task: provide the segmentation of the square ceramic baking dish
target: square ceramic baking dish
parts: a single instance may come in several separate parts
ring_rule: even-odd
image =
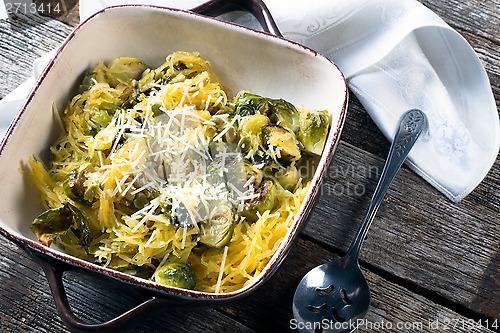
[[[304,224],[318,192],[320,184],[338,143],[346,112],[348,92],[344,77],[335,64],[312,50],[282,38],[269,13],[261,1],[218,1],[210,2],[192,10],[198,13],[214,15],[228,10],[235,6],[244,8],[254,13],[266,30],[279,36],[275,36],[190,12],[153,6],[137,5],[111,7],[100,11],[78,26],[69,36],[40,76],[24,105],[15,118],[0,146],[0,233],[30,253],[45,271],[59,312],[66,325],[77,330],[114,330],[168,305],[192,307],[222,305],[248,295],[260,286],[277,270]],[[221,82],[233,94],[243,89],[269,97],[283,98],[295,104],[301,104],[310,109],[328,109],[330,113],[331,127],[325,148],[308,193],[285,239],[264,270],[252,283],[237,291],[224,294],[207,293],[170,287],[112,270],[71,256],[53,247],[42,246],[28,227],[35,217],[44,210],[38,192],[27,176],[19,171],[26,168],[28,158],[33,155],[43,156],[59,134],[53,115],[53,108],[63,110],[68,99],[75,94],[77,86],[86,71],[102,59],[105,63],[121,55],[139,58],[152,67],[161,65],[168,54],[178,50],[197,51],[210,61]],[[118,280],[148,297],[145,302],[112,320],[98,324],[87,324],[74,316],[68,304],[61,278],[64,270],[78,269],[107,278]]]

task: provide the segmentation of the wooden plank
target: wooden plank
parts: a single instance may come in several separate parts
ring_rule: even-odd
[[[498,234],[499,199],[500,167],[498,160],[495,167],[482,184],[460,204],[452,205],[431,187],[408,170],[402,170],[379,213],[362,252],[363,258],[377,269],[418,285],[466,307],[497,318],[500,307],[498,297],[500,269]],[[374,188],[388,148],[388,142],[380,133],[360,104],[352,97],[342,143],[330,172],[331,176],[324,187],[333,194],[324,196],[319,201],[306,231],[306,235],[324,244],[332,244],[335,251],[345,251],[366,208],[370,195]],[[0,21],[0,64],[0,75],[8,80],[0,80],[0,97],[11,91],[30,74],[32,62],[35,58],[59,44],[72,29],[63,24],[34,15],[20,15],[17,22]],[[2,294],[0,301],[2,313],[9,311],[9,319],[22,318],[9,327],[29,331],[33,322],[39,323],[37,316],[56,317],[43,277],[36,281],[46,289],[30,293],[31,283],[17,281],[9,274],[10,266],[1,271],[2,287],[5,280],[13,280],[18,282],[6,285],[14,294]],[[478,53],[489,74],[498,106],[500,105],[499,76],[498,30],[487,32],[478,37],[468,26],[469,17],[455,25]],[[12,255],[17,266],[14,277],[25,274],[26,264],[19,251],[15,251]],[[61,327],[55,319],[42,319],[40,331],[58,331]],[[275,307],[268,307],[267,318],[272,317],[274,312],[290,315],[289,311],[276,302]],[[461,15],[459,8],[451,7],[441,11],[442,16],[453,17]],[[30,314],[29,305],[40,300],[48,306]],[[498,1],[476,1],[478,8],[486,4],[494,6]],[[342,227],[333,228],[327,221],[332,221],[332,214]],[[11,304],[20,296],[25,301],[16,307]],[[436,1],[428,2],[439,8],[448,6]],[[110,305],[104,312],[110,312],[117,307]],[[230,316],[236,315],[232,311],[223,310]],[[294,264],[303,269],[303,261]],[[349,190],[351,195],[337,195]],[[2,243],[0,253],[7,253]],[[266,303],[261,304],[247,306],[259,308]],[[293,286],[289,285],[287,291],[293,293]],[[201,315],[211,317],[212,311]],[[351,172],[350,166],[360,167]],[[80,297],[76,296],[73,301],[80,302]],[[23,290],[28,290],[28,296],[24,296]],[[381,301],[374,309],[384,305]],[[118,306],[120,301],[110,302]],[[392,312],[402,308],[391,308]],[[6,257],[0,257],[2,264]],[[243,313],[236,318],[244,318]],[[105,307],[107,301],[101,301]]]
[[[381,270],[412,282],[469,308],[477,308],[480,313],[500,319],[500,305],[498,296],[499,274],[491,275],[497,273],[500,263],[498,254],[500,227],[498,223],[500,196],[498,185],[500,181],[500,158],[486,179],[477,189],[486,197],[480,204],[473,195],[454,205],[428,184],[408,169],[400,170],[379,211],[361,253],[361,259]],[[329,171],[329,177],[322,187],[320,197],[303,234],[340,251],[346,251],[365,212],[383,166],[384,160],[342,141]]]
[[[14,332],[68,332],[58,315],[55,306],[46,278],[41,270],[32,259],[14,245],[6,241],[2,238],[0,245],[0,309],[0,331],[5,333]],[[77,316],[86,322],[95,323],[109,319],[140,303],[140,297],[123,288],[121,284],[111,281],[98,279],[89,275],[70,273],[64,279],[70,305]],[[190,311],[167,309],[166,311],[148,318],[126,332],[154,332],[167,330],[173,332],[217,332],[226,331],[231,328],[238,332],[251,332],[253,331],[224,314],[213,309]]]
[[[294,291],[302,276],[314,267],[337,257],[313,242],[300,240],[294,247],[282,266],[266,285],[249,297],[230,306],[218,309],[208,309],[192,311],[174,311],[168,310],[145,320],[126,332],[139,332],[167,330],[174,332],[252,332],[256,331],[279,332],[289,331],[293,325],[291,307]],[[47,332],[67,332],[57,313],[45,278],[34,262],[15,246],[1,241],[0,246],[0,278],[3,288],[0,289],[0,315],[2,332],[34,331]],[[467,325],[469,319],[414,293],[375,274],[363,269],[372,293],[372,306],[362,328],[367,330],[374,325],[384,325],[380,332],[400,332],[401,325],[409,326],[406,332],[435,332],[429,325],[438,321],[441,327],[447,323]],[[138,303],[140,299],[134,294],[129,293],[118,283],[105,280],[99,280],[87,275],[73,274],[65,279],[66,288],[70,303],[77,316],[89,322],[96,322],[110,318]],[[491,332],[488,328],[459,326],[452,332]]]
[[[223,308],[222,311],[242,320],[244,324],[255,330],[266,332],[283,332],[290,331],[290,326],[293,325],[292,304],[295,289],[303,276],[311,269],[336,258],[336,256],[317,245],[309,241],[300,240],[292,250],[280,269],[261,290],[248,298],[230,307]],[[359,332],[443,332],[443,325],[447,322],[467,322],[469,319],[441,306],[435,304],[424,297],[417,295],[398,285],[391,283],[377,275],[366,270],[362,269],[370,287],[372,295],[372,306]],[[492,332],[484,327],[457,327],[450,331],[457,332]],[[435,330],[429,323],[440,323],[439,329]],[[376,329],[376,325],[380,325],[380,329]]]
[[[500,36],[498,28],[500,25],[500,0],[490,0],[486,1],[482,0],[418,0],[441,17],[451,26],[456,29],[462,29],[474,35],[492,39],[498,43]]]
[[[16,19],[0,20],[0,62],[0,78],[0,99],[2,98],[31,76],[34,60],[59,46],[66,37],[73,29],[57,21],[34,14],[26,14],[19,13]]]

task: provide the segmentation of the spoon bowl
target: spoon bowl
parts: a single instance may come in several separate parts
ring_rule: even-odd
[[[303,327],[313,327],[313,333],[318,331],[314,326],[326,328],[333,332],[349,332],[355,329],[357,321],[363,319],[367,313],[371,302],[370,290],[366,280],[363,275],[356,260],[348,255],[339,259],[317,267],[304,276],[297,289],[294,298],[302,300],[300,304],[293,303],[293,313],[296,320],[304,323]],[[332,282],[331,276],[335,277],[335,286]]]
[[[299,331],[312,333],[329,332],[341,333],[354,331],[369,311],[371,299],[369,286],[359,266],[358,258],[364,240],[377,211],[392,181],[426,124],[425,114],[421,110],[414,109],[407,112],[402,116],[380,179],[372,198],[368,209],[354,240],[345,256],[334,261],[319,266],[313,269],[303,277],[296,290],[293,301],[293,313],[298,325]]]

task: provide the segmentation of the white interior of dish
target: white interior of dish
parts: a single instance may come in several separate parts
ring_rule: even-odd
[[[38,192],[28,176],[19,171],[26,168],[28,158],[33,155],[44,158],[49,147],[59,134],[52,112],[52,104],[62,111],[87,69],[94,66],[101,60],[107,62],[119,56],[130,56],[144,60],[151,68],[161,65],[167,55],[177,50],[198,51],[211,63],[220,80],[233,96],[242,88],[268,97],[283,98],[295,104],[301,104],[310,109],[330,109],[334,132],[346,102],[346,86],[342,75],[336,66],[323,57],[298,45],[226,23],[179,11],[141,6],[111,8],[98,14],[82,25],[68,39],[63,48],[37,85],[2,151],[0,159],[0,226],[11,233],[35,240],[35,236],[28,228],[32,220],[44,210]],[[328,144],[333,144],[334,133],[330,133]]]

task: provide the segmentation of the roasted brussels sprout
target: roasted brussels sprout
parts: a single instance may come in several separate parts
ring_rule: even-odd
[[[257,197],[245,203],[244,209],[241,213],[248,221],[253,222],[259,218],[258,214],[263,214],[267,210],[272,210],[276,206],[277,202],[277,198],[278,192],[274,183],[270,180],[269,180],[262,183],[256,191]]]
[[[271,155],[275,155],[278,160],[284,162],[290,162],[299,160],[301,157],[301,153],[298,144],[297,140],[294,133],[286,130],[282,127],[277,125],[268,125],[263,127],[262,132],[264,140],[268,147],[274,151]]]
[[[143,72],[148,68],[146,64],[142,61],[138,59],[134,58],[126,57],[120,57],[111,61],[108,65],[108,69],[106,73],[106,77],[110,86],[115,87],[120,83],[126,82],[133,79],[137,80],[141,78]]]
[[[263,179],[264,174],[262,170],[247,162],[244,163],[244,165],[246,178],[246,182],[251,180],[250,184],[255,188],[257,188],[261,183]]]
[[[300,110],[300,130],[297,135],[298,140],[302,143],[305,151],[317,155],[321,155],[327,138],[329,125],[329,118],[327,110],[321,111],[311,110],[313,111]]]
[[[246,116],[253,115],[257,113],[264,115],[268,115],[270,111],[268,102],[268,98],[263,97],[243,91],[238,94],[234,99],[235,113],[241,116]]]
[[[275,99],[267,98],[257,95],[245,92],[241,92],[234,98],[235,112],[241,116],[246,116],[258,114],[269,117],[273,124],[279,125],[295,133],[299,130],[299,114],[296,108],[290,103],[282,99]]]
[[[110,123],[112,120],[112,118],[106,110],[102,109],[98,109],[98,110],[94,112],[90,119],[92,123],[96,125],[96,128],[97,132],[101,129],[107,127]]]
[[[269,119],[267,116],[260,114],[255,114],[243,117],[242,117],[239,128],[242,136],[256,136],[262,129],[262,128],[270,123]]]
[[[214,211],[210,213],[208,219],[200,224],[200,236],[199,242],[205,245],[219,249],[223,248],[231,239],[234,228],[236,218],[236,214],[235,210],[229,202],[218,202],[213,205]]]
[[[86,205],[90,205],[97,200],[96,196],[98,192],[98,188],[97,185],[93,185],[89,186],[85,184],[87,180],[85,173],[85,169],[81,170],[79,168],[75,168],[67,175],[63,183],[63,188],[66,195],[72,200],[79,203]]]
[[[272,99],[268,101],[271,111],[269,116],[271,120],[274,124],[279,125],[296,134],[299,130],[299,114],[296,108],[290,103],[282,99]]]
[[[188,289],[194,289],[197,280],[195,271],[193,269],[189,264],[180,262],[175,262],[159,267],[154,274],[153,278],[156,282],[175,287],[179,288]]]
[[[300,179],[300,174],[296,167],[293,165],[285,169],[280,169],[275,175],[276,178],[280,185],[285,189],[290,191],[294,190],[296,186]]]
[[[36,217],[30,226],[30,228],[43,245],[50,246],[56,237],[65,234],[68,230],[72,229],[74,233],[79,239],[79,244],[87,250],[88,247],[93,238],[93,235],[85,218],[79,210],[69,203],[65,203],[65,204],[57,208],[49,210]]]
[[[248,182],[255,188],[259,186],[262,181],[263,177],[263,171],[259,169],[250,163],[247,162],[240,159],[234,159],[225,166],[225,180],[229,191],[230,189],[235,188],[243,192],[245,191],[244,185]]]

